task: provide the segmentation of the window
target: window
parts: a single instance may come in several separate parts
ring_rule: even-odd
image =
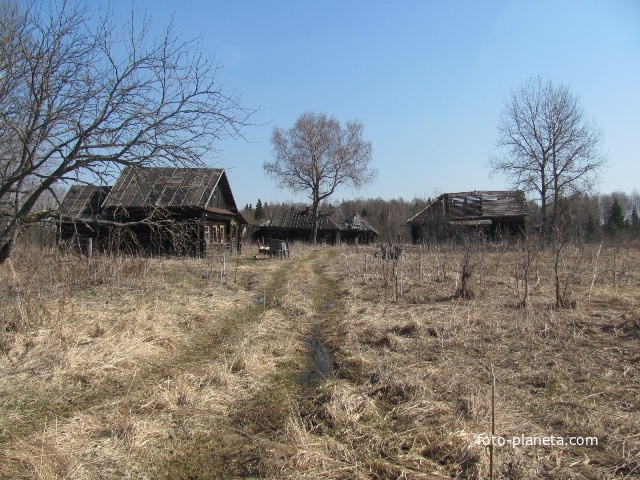
[[[210,243],[225,243],[225,225],[206,225],[205,228],[205,242],[209,244]]]

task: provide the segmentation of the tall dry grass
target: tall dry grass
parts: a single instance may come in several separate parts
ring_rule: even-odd
[[[3,411],[0,422],[2,457],[0,476],[35,478],[121,478],[148,470],[148,461],[164,460],[174,432],[203,416],[226,414],[230,397],[237,400],[237,392],[256,388],[244,380],[241,373],[263,368],[258,352],[249,344],[224,344],[235,335],[241,322],[254,323],[254,309],[234,283],[210,282],[208,261],[192,259],[154,259],[131,257],[95,257],[89,261],[79,257],[19,250],[0,271],[1,305],[0,407]]]
[[[640,251],[629,247],[623,254],[606,245],[598,255],[598,245],[569,250],[562,263],[562,278],[573,301],[571,309],[555,309],[553,265],[543,250],[530,268],[530,303],[522,309],[523,272],[519,270],[518,249],[511,246],[484,244],[474,252],[473,301],[456,298],[465,251],[452,245],[430,250],[408,247],[403,257],[394,268],[372,258],[372,252],[345,250],[342,273],[350,288],[350,325],[345,358],[349,378],[371,378],[366,385],[390,406],[388,416],[408,423],[403,429],[421,440],[413,444],[428,458],[449,466],[448,474],[484,478],[488,475],[488,452],[477,444],[477,435],[490,433],[490,364],[496,365],[498,426],[500,436],[596,436],[600,441],[598,448],[505,448],[497,451],[496,478],[586,478],[633,477],[640,469],[638,373],[640,318],[637,314],[640,282]]]
[[[0,357],[0,476],[13,478],[488,478],[489,454],[477,437],[491,432],[491,364],[496,378],[496,432],[505,436],[597,436],[598,447],[496,447],[494,478],[633,478],[640,472],[640,422],[638,397],[640,253],[636,247],[586,246],[582,252],[569,251],[561,268],[574,308],[555,309],[552,262],[542,251],[529,268],[530,301],[523,307],[523,271],[517,246],[486,243],[472,253],[471,299],[456,297],[465,253],[453,244],[427,250],[408,246],[398,262],[374,258],[374,247],[294,247],[291,260],[272,260],[246,255],[228,260],[224,285],[218,280],[219,259],[97,257],[90,261],[76,257],[20,252],[0,269],[2,353]],[[329,347],[334,361],[334,377],[309,384],[297,380],[310,366],[309,336]]]

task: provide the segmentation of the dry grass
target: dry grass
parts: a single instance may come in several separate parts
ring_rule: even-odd
[[[373,478],[489,478],[488,448],[478,444],[478,436],[491,432],[490,363],[496,375],[496,434],[510,436],[596,436],[598,447],[496,446],[495,478],[633,478],[640,475],[640,346],[640,253],[636,247],[617,251],[605,246],[597,257],[597,245],[565,255],[564,270],[573,274],[568,290],[576,308],[555,310],[550,261],[540,254],[532,271],[529,306],[521,309],[522,281],[515,249],[488,245],[474,253],[473,300],[454,299],[463,252],[452,247],[426,251],[410,246],[398,264],[373,258],[373,249],[294,247],[291,260],[229,258],[224,286],[219,282],[218,260],[117,258],[83,259],[22,250],[0,269],[0,477],[7,478]],[[309,367],[308,336],[320,339],[333,353],[334,377],[309,384],[297,380]]]

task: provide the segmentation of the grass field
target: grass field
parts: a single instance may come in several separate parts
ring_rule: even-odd
[[[456,298],[465,252],[454,247],[427,250],[409,246],[399,261],[375,259],[373,247],[313,247],[294,245],[291,259],[278,260],[246,255],[227,257],[223,277],[220,258],[201,259],[100,257],[88,260],[43,251],[19,249],[10,261],[0,266],[0,478],[82,479],[334,478],[351,479],[490,478],[490,449],[479,440],[491,434],[492,423],[506,445],[494,447],[493,478],[640,478],[640,248],[591,245],[563,252],[560,278],[572,308],[554,309],[554,279],[549,251],[536,255],[529,270],[530,299],[523,307],[522,252],[508,246],[487,244],[473,252],[472,299]],[[512,445],[506,439],[552,437],[556,445]],[[597,438],[597,445],[568,445],[573,437]]]

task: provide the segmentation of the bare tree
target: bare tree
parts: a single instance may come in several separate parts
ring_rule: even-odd
[[[286,131],[280,128],[274,128],[272,136],[274,162],[264,162],[263,167],[266,173],[274,179],[278,185],[296,192],[306,192],[312,203],[311,215],[313,224],[312,243],[316,242],[318,226],[320,202],[329,198],[341,184],[358,188],[374,180],[376,172],[369,167],[371,160],[371,143],[362,139],[363,124],[356,122],[347,122],[343,128],[335,118],[315,113],[304,113],[297,120],[294,126]]]
[[[214,141],[238,134],[252,112],[241,107],[238,97],[225,94],[216,80],[217,67],[202,50],[198,41],[182,41],[170,25],[152,41],[148,19],[137,21],[133,16],[121,29],[112,23],[112,12],[91,11],[91,2],[73,0],[54,2],[16,2],[2,0],[0,11],[0,263],[7,259],[22,227],[31,220],[45,216],[49,212],[34,212],[39,198],[65,181],[107,183],[124,166],[201,165],[204,156],[214,150]]]
[[[559,215],[556,223],[550,233],[549,245],[551,249],[550,255],[553,262],[555,293],[555,308],[572,308],[576,307],[576,301],[571,299],[571,289],[579,275],[585,255],[585,248],[577,228],[575,216],[570,210],[563,210]]]
[[[530,307],[530,282],[531,270],[536,263],[541,253],[542,244],[540,236],[532,228],[523,233],[522,238],[519,238],[515,249],[516,259],[516,291],[519,292],[519,287],[518,283],[520,279],[517,277],[521,274],[521,278],[524,290],[520,306],[526,308],[528,314]],[[555,293],[558,294],[558,288]]]
[[[490,159],[490,165],[494,172],[506,174],[513,179],[513,186],[534,193],[539,197],[543,224],[553,223],[559,211],[560,200],[577,191],[588,191],[596,180],[596,173],[607,162],[600,150],[602,132],[591,123],[586,121],[578,100],[565,85],[556,86],[551,82],[538,78],[528,82],[512,94],[504,107],[498,127],[499,135],[497,146],[506,152],[505,156]]]

